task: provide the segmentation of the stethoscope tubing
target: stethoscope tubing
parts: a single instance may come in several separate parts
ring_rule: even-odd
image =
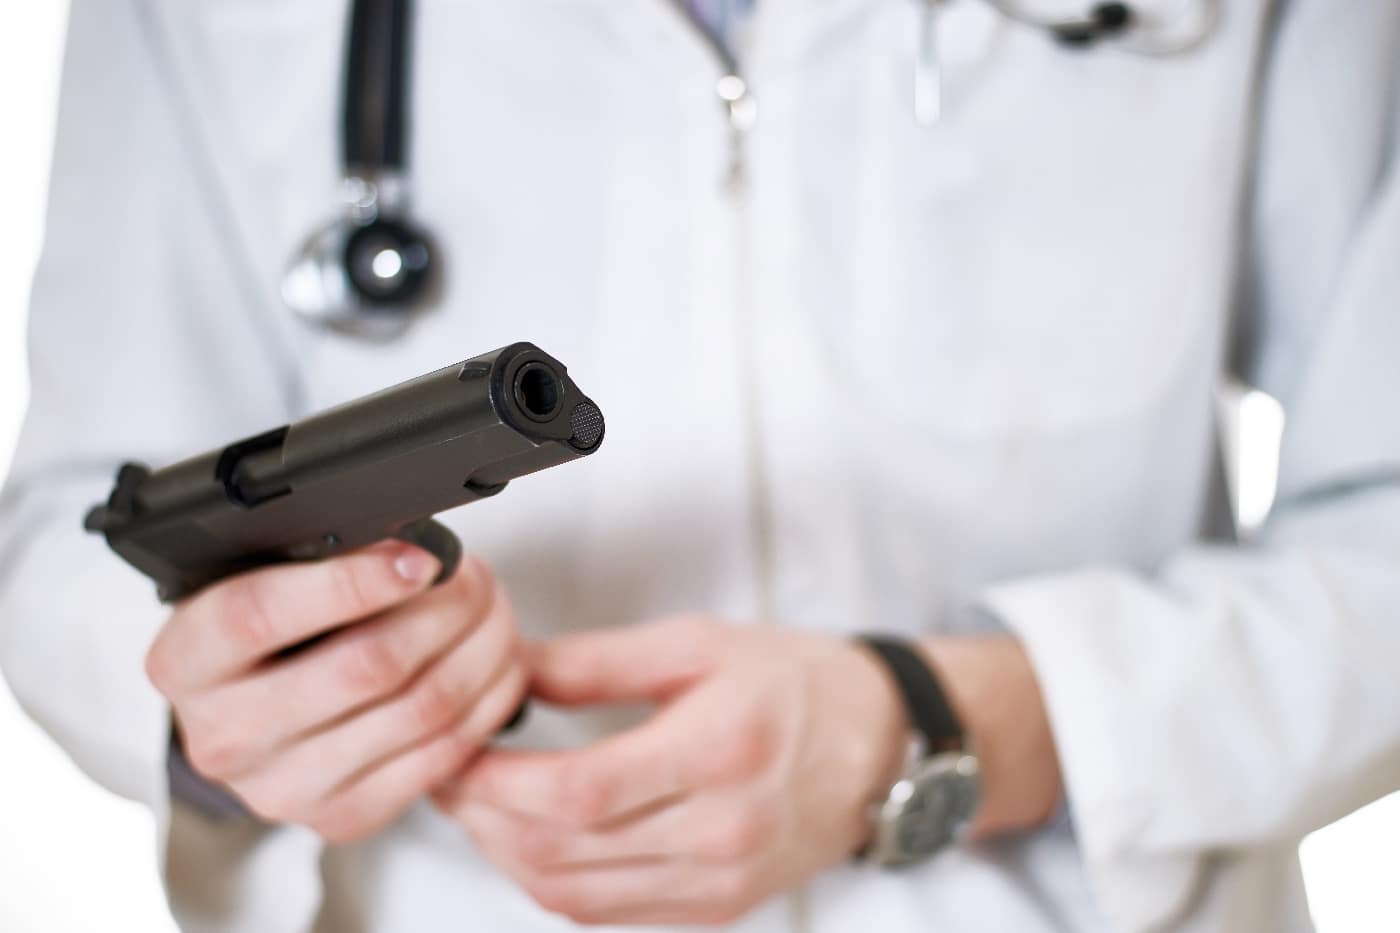
[[[377,320],[375,331],[397,332],[382,322],[405,319],[414,304],[421,303],[436,265],[430,238],[411,221],[402,199],[406,181],[412,15],[411,0],[352,0],[344,65],[341,134],[342,172],[348,188],[364,200],[348,199],[347,215],[309,237],[284,278],[283,294],[289,305],[314,322],[355,331],[357,321]],[[1090,3],[1085,20],[1061,19],[1035,13],[1023,0],[982,0],[1008,21],[1044,31],[1080,49],[1102,45],[1127,53],[1161,59],[1193,52],[1214,32],[1221,15],[1221,0],[1179,0],[1170,14],[1146,16],[1137,7],[1121,3]],[[738,75],[738,61],[684,0],[672,0],[710,43],[728,73]],[[365,275],[376,255],[388,249],[400,263],[383,288]],[[952,0],[923,0],[929,13]]]
[[[402,171],[404,167],[408,92],[408,63],[411,53],[411,0],[356,0],[353,4],[346,57],[342,109],[342,161],[347,175],[364,174],[372,176]]]

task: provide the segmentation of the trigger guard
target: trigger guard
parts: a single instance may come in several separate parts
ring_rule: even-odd
[[[393,534],[394,538],[422,548],[438,558],[441,569],[431,585],[439,585],[451,577],[460,562],[462,551],[460,541],[450,529],[433,519],[425,519],[404,525]]]

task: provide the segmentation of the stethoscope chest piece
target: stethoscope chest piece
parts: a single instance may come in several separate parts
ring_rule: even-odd
[[[347,333],[378,339],[394,338],[406,329],[416,308],[422,307],[433,288],[437,272],[432,243],[424,230],[400,215],[372,215],[367,219],[353,207],[346,215],[320,228],[304,241],[289,265],[282,283],[282,299],[293,311],[310,322]]]
[[[380,219],[353,230],[345,242],[342,263],[352,288],[369,307],[400,308],[418,303],[433,270],[430,247],[424,234],[406,222],[388,219]]]
[[[351,13],[343,104],[342,149],[342,215],[311,234],[295,253],[282,281],[282,297],[290,308],[310,322],[360,336],[383,339],[403,333],[417,309],[430,299],[438,273],[434,247],[428,234],[408,217],[403,170],[407,100],[406,82],[409,0],[355,0]]]

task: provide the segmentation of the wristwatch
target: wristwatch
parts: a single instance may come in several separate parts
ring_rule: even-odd
[[[933,671],[910,644],[897,638],[867,635],[857,638],[889,671],[902,696],[913,728],[904,770],[883,801],[872,805],[873,836],[862,857],[868,862],[885,868],[924,861],[960,838],[969,825],[980,798],[979,762]]]

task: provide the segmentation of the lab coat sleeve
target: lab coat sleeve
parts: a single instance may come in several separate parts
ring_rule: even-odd
[[[1307,833],[1400,786],[1400,370],[1400,8],[1379,1],[1342,11],[1323,0],[1285,5],[1264,82],[1262,130],[1247,263],[1255,380],[1282,400],[1287,414],[1276,506],[1262,533],[1246,546],[1193,545],[1148,575],[1108,565],[992,585],[979,600],[1025,641],[1047,701],[1081,847],[1102,905],[1120,929],[1148,928],[1179,906],[1159,902],[1165,891],[1182,891],[1200,859],[1291,845]]]
[[[75,0],[71,9],[53,161],[46,237],[33,287],[28,339],[31,390],[28,413],[0,502],[0,667],[19,702],[87,774],[108,788],[152,807],[163,829],[168,816],[166,770],[169,711],[142,673],[145,650],[169,611],[155,600],[153,585],[81,528],[86,508],[106,498],[119,462],[131,459],[161,464],[285,419],[297,388],[285,329],[250,284],[249,251],[233,230],[227,194],[181,95],[182,81],[170,65],[149,5],[131,0]]]

